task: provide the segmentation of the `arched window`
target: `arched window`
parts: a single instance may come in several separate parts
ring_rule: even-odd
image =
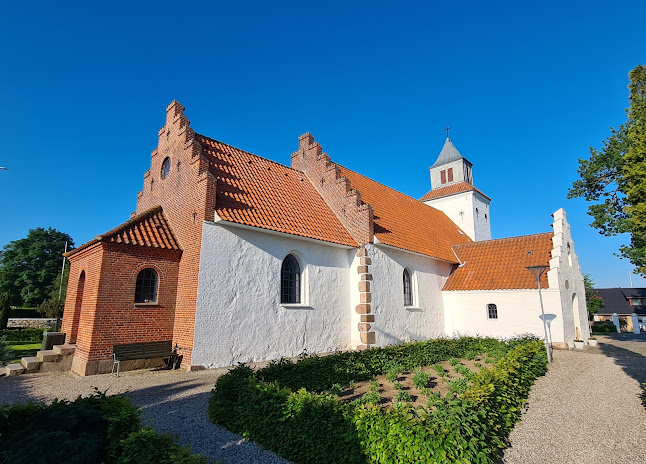
[[[157,273],[153,269],[147,268],[139,272],[136,283],[135,299],[135,303],[157,303],[158,281]]]
[[[301,273],[299,263],[293,255],[289,254],[285,258],[282,263],[281,270],[281,303],[301,303]]]
[[[498,319],[497,306],[496,304],[487,304],[487,313],[488,319]]]
[[[404,301],[404,306],[413,306],[412,282],[411,275],[408,269],[404,269],[403,274]]]

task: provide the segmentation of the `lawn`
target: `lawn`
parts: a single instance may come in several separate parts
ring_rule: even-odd
[[[7,344],[8,349],[11,350],[11,360],[8,362],[15,363],[19,363],[22,357],[32,357],[36,356],[37,351],[41,349],[41,342],[25,341],[8,341]]]

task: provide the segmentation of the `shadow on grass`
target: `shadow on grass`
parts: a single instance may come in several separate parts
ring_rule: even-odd
[[[37,351],[41,349],[41,343],[29,341],[11,341],[6,344],[8,348],[11,352],[11,360],[8,362],[15,363],[19,363],[22,357],[32,357],[36,356]]]

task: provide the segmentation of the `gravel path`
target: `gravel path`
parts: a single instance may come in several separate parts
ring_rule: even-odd
[[[611,336],[599,336],[599,346],[581,351],[554,351],[554,360],[547,375],[537,381],[529,397],[529,407],[510,435],[511,447],[505,451],[503,460],[505,464],[562,463],[569,462],[615,464],[629,464],[646,463],[646,410],[641,403],[641,383],[646,382],[646,335],[616,334]]]
[[[32,374],[0,379],[0,404],[23,403],[31,400],[48,402],[55,398],[64,399],[74,399],[80,395],[86,396],[92,393],[95,387],[110,394],[125,393],[142,409],[142,417],[158,431],[166,431],[179,436],[181,444],[190,444],[193,451],[222,461],[228,464],[247,463],[270,464],[290,464],[286,460],[210,422],[206,415],[209,394],[219,376],[229,369],[218,369],[194,372],[141,370],[122,373],[120,377],[105,375],[82,377],[69,373]]]
[[[579,462],[594,464],[646,463],[646,410],[640,402],[641,383],[646,381],[646,335],[617,334],[599,338],[599,347],[578,351],[555,351],[554,361],[545,377],[538,380],[530,395],[528,408],[510,436],[511,447],[504,452],[504,464],[518,464]],[[69,399],[90,394],[95,387],[110,394],[125,393],[142,409],[142,415],[157,431],[167,431],[179,436],[182,444],[191,444],[193,451],[229,463],[247,463],[288,464],[286,460],[211,423],[206,416],[208,396],[216,381],[227,369],[194,372],[141,370],[123,373],[120,379],[110,375],[79,377],[71,373],[35,374],[0,379],[0,404],[30,401],[51,401],[54,397]]]

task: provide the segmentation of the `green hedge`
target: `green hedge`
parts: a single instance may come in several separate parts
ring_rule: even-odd
[[[91,396],[73,401],[55,401],[49,405],[34,403],[23,405],[0,405],[0,462],[23,463],[51,463],[90,464],[101,462],[108,464],[144,463],[157,464],[203,464],[211,461],[199,456],[193,455],[188,448],[177,445],[173,438],[166,435],[160,435],[148,428],[142,429],[138,409],[130,403],[128,398],[120,396],[107,396],[98,392]]]
[[[256,373],[245,366],[240,366],[219,379],[210,399],[208,413],[211,420],[297,463],[384,463],[433,462],[495,463],[505,443],[505,439],[518,418],[531,386],[536,378],[546,372],[546,357],[543,343],[535,339],[516,340],[505,343],[489,339],[462,338],[455,340],[441,340],[318,358],[305,358],[290,367],[286,362],[277,363]],[[472,386],[461,395],[445,398],[432,410],[402,405],[384,410],[376,406],[341,403],[332,395],[307,391],[304,387],[294,392],[281,386],[285,383],[302,387],[305,383],[320,389],[323,385],[349,376],[349,372],[354,372],[366,379],[370,372],[383,373],[395,363],[406,365],[407,369],[480,351],[485,346],[489,354],[494,353],[500,358],[492,369],[484,369],[472,379]],[[314,374],[307,375],[299,366],[313,366]],[[341,361],[351,361],[346,370]],[[290,373],[299,379],[289,378]]]
[[[6,337],[6,341],[26,341],[41,342],[43,338],[44,329],[4,329],[0,331],[0,338]]]
[[[613,325],[593,325],[591,329],[593,334],[594,333],[611,333],[616,332],[616,327]]]

